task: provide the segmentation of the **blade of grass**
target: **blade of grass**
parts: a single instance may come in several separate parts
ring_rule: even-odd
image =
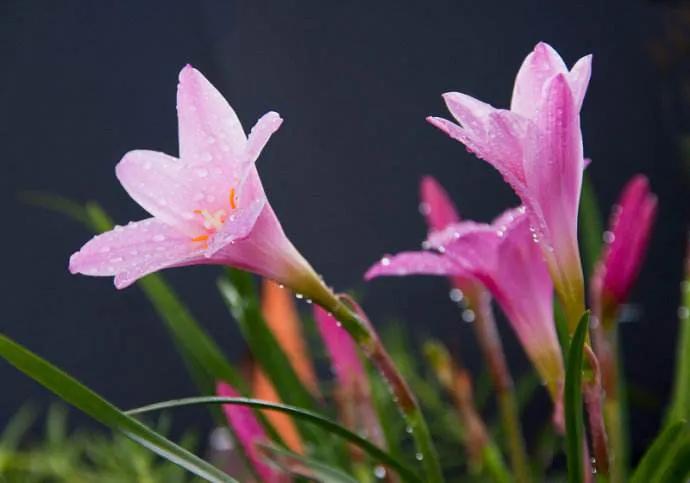
[[[630,481],[632,483],[647,483],[651,481],[655,473],[659,471],[664,465],[664,461],[672,452],[672,448],[686,436],[690,433],[689,425],[685,422],[677,422],[666,427],[656,438],[644,454],[634,472]]]
[[[123,412],[76,380],[48,362],[0,333],[0,356],[12,365],[69,403],[108,427],[124,432],[127,436],[165,459],[182,467],[194,474],[210,482],[231,483],[237,481],[205,461],[160,435],[129,415]]]
[[[684,280],[681,284],[681,304],[678,311],[679,319],[679,333],[676,360],[675,378],[672,399],[666,420],[667,425],[683,420],[690,420],[690,241],[688,244],[688,252],[686,256],[686,272]]]
[[[564,394],[566,433],[566,453],[567,459],[568,481],[572,483],[579,483],[584,481],[583,466],[583,447],[584,443],[583,436],[583,430],[582,385],[583,349],[589,326],[589,312],[585,312],[581,318],[573,337],[568,353]]]
[[[236,404],[248,406],[257,409],[266,409],[284,412],[298,419],[315,424],[324,430],[340,437],[357,446],[373,459],[395,470],[407,481],[420,482],[415,473],[385,451],[379,448],[368,440],[360,436],[337,423],[317,413],[297,407],[280,403],[275,403],[247,398],[219,397],[195,397],[166,401],[152,404],[127,411],[127,414],[133,415],[193,405],[218,404]]]

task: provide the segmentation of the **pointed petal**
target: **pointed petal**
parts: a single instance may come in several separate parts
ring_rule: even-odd
[[[421,201],[420,210],[425,217],[430,231],[444,229],[448,224],[459,222],[460,218],[455,207],[447,193],[437,180],[431,176],[426,176],[422,178],[420,185],[420,197]]]
[[[433,275],[446,276],[461,276],[466,275],[466,272],[451,260],[441,255],[430,252],[421,251],[419,252],[405,252],[392,256],[385,256],[377,263],[372,266],[366,273],[364,279],[369,280],[381,276]]]
[[[544,85],[551,78],[557,74],[567,72],[567,68],[559,54],[548,44],[541,42],[536,45],[534,49],[525,59],[516,77],[511,104],[511,111],[531,119],[535,118]]]
[[[485,133],[484,120],[489,113],[495,110],[492,106],[465,94],[454,92],[449,92],[442,95],[448,109],[455,118],[462,126],[466,130],[473,135],[483,137]]]
[[[177,97],[180,158],[191,163],[204,163],[212,159],[230,164],[241,164],[247,162],[244,153],[247,140],[238,117],[223,96],[199,71],[188,65],[180,71]]]
[[[583,151],[579,117],[567,80],[563,74],[558,74],[547,83],[540,107],[540,113],[535,134],[526,143],[524,166],[528,189],[540,211],[539,216],[543,218],[537,227],[545,247],[545,252],[553,252],[561,268],[579,263],[579,252],[577,246],[577,218],[584,165]],[[528,209],[533,208],[528,203]]]
[[[260,118],[250,132],[246,148],[247,159],[256,160],[272,135],[277,131],[282,124],[283,120],[278,113],[271,111]]]
[[[256,444],[269,441],[263,429],[251,408],[232,404],[227,404],[222,406],[224,412],[229,424],[233,429],[248,458],[256,473],[260,476],[261,480],[268,483],[288,481],[287,477],[281,475],[263,461],[264,459]],[[229,385],[220,381],[217,385],[217,395],[224,397],[240,397],[239,393]]]
[[[455,249],[456,244],[462,241],[463,245],[468,247],[474,244],[481,246],[481,241],[489,241],[497,235],[496,230],[492,225],[467,220],[449,225],[443,230],[432,232],[424,243],[425,248],[432,248],[437,250],[442,253],[448,252],[448,250]]]
[[[591,71],[592,55],[588,55],[578,60],[571,70],[567,75],[568,82],[571,89],[577,111],[579,112],[581,109],[591,76]]]
[[[71,256],[69,266],[71,273],[80,273],[93,276],[115,276],[115,284],[117,288],[124,288],[143,276],[164,268],[186,265],[204,259],[199,245],[167,225],[155,219],[150,219],[134,222],[96,236],[89,241],[77,252]]]
[[[274,282],[264,279],[261,301],[261,312],[268,326],[289,360],[302,384],[314,395],[319,395],[318,383],[307,345],[303,336],[302,324],[298,314],[293,293],[288,289],[280,286]]]

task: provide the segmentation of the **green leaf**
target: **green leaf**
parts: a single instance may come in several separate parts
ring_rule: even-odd
[[[338,469],[313,459],[299,455],[293,452],[275,445],[263,444],[256,445],[262,450],[270,461],[287,473],[294,477],[304,477],[313,480],[331,483],[358,483],[355,479]]]
[[[585,272],[589,278],[592,274],[595,266],[600,256],[603,239],[603,226],[601,214],[596,195],[589,177],[586,172],[583,176],[582,191],[580,203],[579,216],[579,228],[580,240],[582,241],[583,261]]]
[[[683,482],[688,481],[688,475],[690,475],[690,435],[686,431],[682,439],[672,448],[670,453],[655,475],[650,481],[654,483]]]
[[[131,415],[193,405],[216,404],[237,404],[259,409],[268,409],[286,413],[296,419],[311,423],[330,433],[338,436],[358,447],[376,461],[395,470],[407,481],[419,482],[420,480],[415,473],[386,452],[364,438],[333,421],[317,413],[290,405],[247,398],[219,397],[192,397],[156,403],[127,411]]]
[[[583,418],[581,385],[583,364],[583,349],[589,326],[589,313],[587,310],[582,316],[572,339],[568,354],[564,395],[566,432],[566,453],[567,459],[568,481],[572,483],[579,483],[584,481],[583,468]]]
[[[654,475],[658,473],[664,466],[665,460],[672,454],[672,450],[683,438],[689,434],[689,425],[685,422],[678,422],[668,426],[660,433],[649,447],[641,459],[631,479],[631,483],[647,483],[652,481]]]
[[[675,379],[672,398],[670,406],[666,420],[666,424],[671,424],[683,420],[690,420],[690,246],[686,261],[686,273],[685,278],[681,285],[681,305],[679,309],[679,333],[676,360]]]
[[[210,482],[219,482],[232,483],[236,481],[212,465],[160,435],[129,415],[123,412],[76,380],[51,364],[0,333],[0,355],[12,365],[53,392],[64,400],[110,428],[124,432],[127,436],[165,459],[174,463]]]

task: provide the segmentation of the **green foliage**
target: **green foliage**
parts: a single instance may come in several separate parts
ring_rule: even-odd
[[[0,334],[0,356],[12,365],[53,392],[67,402],[108,427],[121,431],[133,440],[164,458],[211,482],[221,482],[230,483],[236,481],[197,456],[159,434],[132,417],[122,412],[113,405],[62,371],[5,336]],[[61,423],[49,427],[48,440],[59,438],[64,434]]]
[[[583,437],[582,386],[583,350],[589,327],[589,312],[585,312],[581,318],[569,347],[567,362],[564,395],[564,402],[566,433],[566,446],[568,481],[574,483],[584,482],[583,465],[584,460],[583,453],[584,442]]]

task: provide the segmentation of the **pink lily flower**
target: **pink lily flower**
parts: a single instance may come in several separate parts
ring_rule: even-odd
[[[314,280],[316,275],[285,235],[273,210],[268,202],[254,163],[271,136],[281,126],[282,120],[276,112],[270,112],[261,117],[247,137],[234,111],[223,97],[200,72],[188,65],[180,72],[177,99],[180,150],[179,159],[157,151],[138,150],[127,153],[116,167],[116,175],[128,194],[153,216],[121,226],[93,238],[71,257],[69,265],[70,272],[96,276],[114,276],[116,288],[124,288],[145,275],[165,268],[201,264],[229,265],[257,273],[299,290],[306,280]]]
[[[332,370],[336,380],[336,398],[341,410],[341,417],[344,423],[359,433],[364,433],[367,437],[380,446],[384,446],[383,434],[372,402],[368,378],[358,353],[356,345],[349,334],[344,330],[333,316],[319,306],[315,306],[313,313],[320,335],[324,343],[330,358]]]
[[[637,175],[628,182],[622,192],[618,204],[614,207],[610,221],[609,230],[605,234],[605,247],[592,279],[592,298],[595,312],[601,318],[601,322],[607,326],[613,323],[619,306],[627,300],[631,289],[639,273],[648,245],[657,210],[657,197],[650,191],[648,179],[642,175]]]
[[[273,483],[290,481],[287,476],[274,469],[266,463],[260,450],[256,445],[269,442],[267,435],[251,409],[245,406],[226,404],[222,408],[231,427],[245,452],[250,463],[262,482]],[[240,397],[239,393],[227,383],[219,382],[217,386],[217,395],[223,397]]]
[[[510,110],[499,109],[464,94],[452,92],[443,95],[446,105],[459,124],[437,117],[426,118],[429,122],[465,145],[468,149],[496,168],[521,199],[528,212],[533,237],[540,245],[557,292],[565,307],[572,331],[584,310],[584,284],[577,238],[577,218],[584,165],[579,113],[591,74],[591,56],[582,57],[570,71],[556,51],[545,43],[539,43],[523,62],[515,82]]]
[[[559,406],[561,386],[564,378],[562,357],[555,329],[552,301],[553,286],[539,248],[533,241],[528,218],[523,206],[506,212],[491,224],[467,221],[451,224],[442,230],[431,233],[425,244],[427,251],[406,252],[393,256],[385,256],[365,274],[366,279],[384,275],[409,275],[413,274],[436,275],[476,279],[486,287],[500,305],[527,354],[545,383],[554,401]]]

